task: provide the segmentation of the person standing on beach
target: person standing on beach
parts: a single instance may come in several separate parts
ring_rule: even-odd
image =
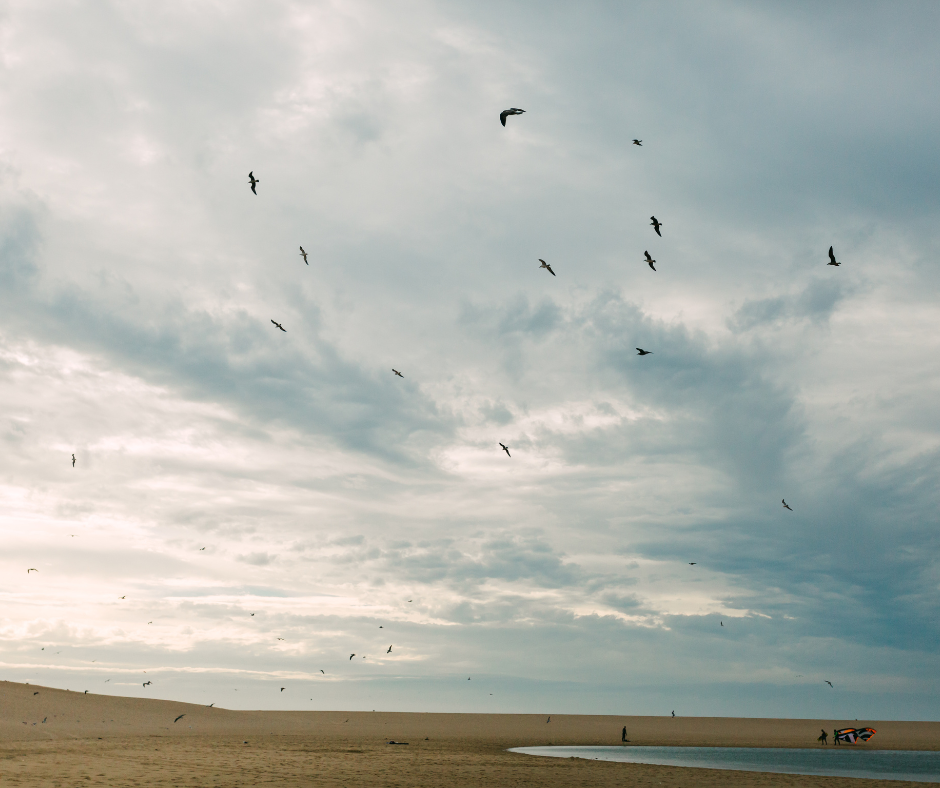
[[[828,736],[827,732],[823,729],[821,729],[821,735],[817,739],[820,743],[824,745],[828,743],[827,740]]]
[[[627,740],[627,730],[625,726],[624,725],[622,732],[622,742],[626,742]]]
[[[675,717],[675,713],[673,709],[672,714],[673,719]]]

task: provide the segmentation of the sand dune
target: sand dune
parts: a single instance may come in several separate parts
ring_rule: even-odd
[[[881,749],[940,749],[940,723],[833,720],[799,720],[561,715],[548,715],[392,713],[388,712],[236,711],[161,700],[118,698],[0,681],[0,780],[5,785],[198,785],[340,785],[344,784],[418,786],[468,785],[611,786],[656,784],[671,785],[791,785],[860,786],[872,781],[802,777],[538,758],[505,752],[507,747],[546,744],[619,744],[621,727],[626,725],[631,743],[669,745],[813,747],[820,729],[866,724],[879,730],[870,747]],[[387,744],[389,740],[409,743],[400,747]]]

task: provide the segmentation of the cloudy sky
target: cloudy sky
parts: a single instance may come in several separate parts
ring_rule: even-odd
[[[940,704],[940,495],[940,313],[939,7],[932,3],[768,3],[244,2],[11,2],[0,5],[0,678],[96,692],[187,700],[237,708],[542,712],[938,719]],[[497,115],[508,106],[527,110],[501,127]],[[843,266],[826,266],[830,243]]]

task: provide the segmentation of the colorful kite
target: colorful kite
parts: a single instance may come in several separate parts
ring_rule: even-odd
[[[867,743],[870,738],[876,733],[876,730],[871,728],[847,728],[834,730],[834,744],[847,743],[855,744],[859,740]]]

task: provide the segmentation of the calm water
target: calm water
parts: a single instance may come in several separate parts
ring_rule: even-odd
[[[860,749],[857,745],[830,746],[810,749],[622,746],[561,746],[512,748],[512,752],[555,757],[572,757],[647,764],[797,774],[931,782],[940,782],[940,752]]]

